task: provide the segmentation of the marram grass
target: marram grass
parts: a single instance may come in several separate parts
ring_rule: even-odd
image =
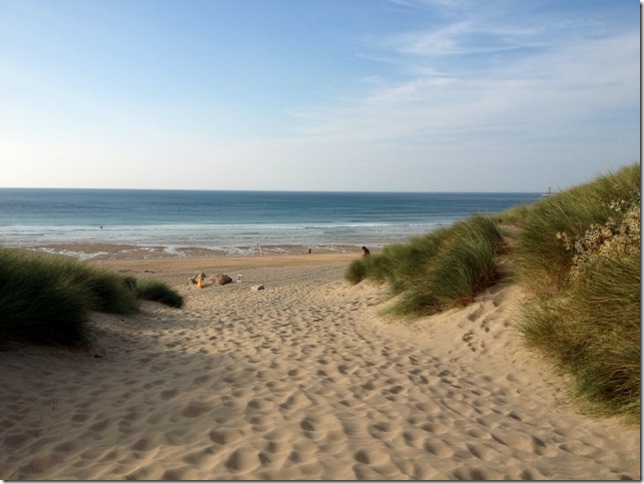
[[[530,206],[528,211],[518,223],[522,229],[514,259],[523,282],[532,292],[554,292],[567,283],[573,259],[570,253],[557,235],[565,233],[572,238],[581,237],[593,225],[605,224],[615,214],[610,205],[619,200],[630,199],[640,192],[640,166],[633,166],[599,178],[593,182],[578,186],[566,191],[554,194]]]
[[[571,383],[569,394],[580,410],[598,416],[618,416],[638,423],[640,419],[641,363],[640,337],[641,317],[640,166],[634,165],[566,191],[554,194],[531,205],[518,207],[490,218],[477,217],[412,240],[408,243],[386,247],[380,253],[355,261],[347,270],[347,279],[356,284],[366,278],[387,283],[398,299],[394,309],[398,314],[427,315],[470,302],[477,293],[498,279],[497,256],[502,251],[531,301],[524,308],[517,325],[526,344],[545,355],[567,375]],[[512,225],[512,241],[504,241],[498,225]]]
[[[136,290],[137,298],[140,299],[158,302],[174,308],[181,308],[183,305],[183,298],[166,284],[162,282],[150,279],[141,279],[137,281]]]
[[[570,394],[579,407],[588,413],[606,416],[621,416],[629,420],[639,421],[641,378],[640,362],[641,292],[640,193],[640,167],[632,166],[536,203],[521,224],[521,236],[515,256],[522,284],[533,297],[533,302],[525,307],[520,326],[526,344],[545,354],[569,376],[572,383]]]
[[[355,284],[366,278],[381,282],[388,282],[394,294],[402,294],[399,301],[392,309],[394,313],[417,315],[436,313],[452,307],[465,305],[473,301],[476,294],[493,283],[497,276],[497,269],[494,257],[502,248],[502,237],[499,227],[492,219],[482,216],[475,216],[449,228],[445,228],[411,240],[407,245],[402,244],[386,247],[382,252],[354,261],[347,270],[346,278]]]
[[[138,310],[137,299],[150,298],[150,282],[145,282],[140,290],[136,279],[122,276],[117,273],[92,267],[67,257],[45,255],[14,249],[0,249],[0,344],[15,341],[20,341],[46,344],[81,345],[87,342],[90,332],[88,324],[90,312],[95,311],[120,314],[132,314]],[[182,303],[181,296],[165,286],[164,297],[159,289],[155,289],[152,296],[162,302],[170,301],[172,306],[180,307]]]

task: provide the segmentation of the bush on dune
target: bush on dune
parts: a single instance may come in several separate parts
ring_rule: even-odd
[[[30,254],[12,250],[1,250],[0,255],[0,312],[2,316],[0,327],[0,341],[21,340],[43,343],[79,344],[85,341],[87,333],[85,323],[94,300],[93,295],[88,287],[79,285],[75,274],[67,260],[60,258],[41,258]]]
[[[638,167],[631,167],[575,189],[573,195],[535,206],[536,213],[527,218],[518,250],[519,265],[524,285],[532,290],[533,302],[526,307],[520,327],[527,344],[550,356],[555,363],[571,376],[574,388],[572,394],[578,404],[588,412],[603,415],[622,415],[639,421],[640,393],[640,306],[641,283],[640,200]],[[545,215],[554,206],[568,215],[552,222]],[[550,239],[528,240],[526,234],[547,233]],[[557,256],[546,257],[550,246]]]
[[[578,354],[564,354],[563,363],[571,367],[575,376],[577,396],[591,404],[598,403],[599,413],[617,414],[626,413],[639,416],[640,406],[640,287],[640,254],[633,252],[624,257],[600,261],[582,278],[577,279],[570,289],[571,300],[569,324],[575,329],[574,334],[579,335]]]
[[[424,275],[432,264],[434,258],[447,239],[451,236],[453,228],[441,228],[427,235],[413,238],[406,244],[402,244],[386,247],[383,251],[383,255],[388,264],[381,264],[382,267],[387,269],[387,273],[380,276],[382,280],[387,280],[395,294],[399,294],[416,286],[418,281],[423,279]]]
[[[524,309],[519,328],[527,345],[545,354],[570,377],[573,385],[572,396],[580,406],[590,413],[601,415],[622,415],[635,420],[639,420],[640,408],[640,287],[640,254],[633,252],[623,257],[602,261],[587,269],[585,275],[574,279],[566,289],[554,296],[537,298]]]
[[[494,257],[502,248],[502,237],[499,228],[491,219],[481,216],[476,216],[456,225],[449,231],[440,235],[440,241],[435,246],[431,257],[424,261],[424,269],[408,279],[408,284],[399,302],[392,309],[399,314],[431,314],[454,307],[468,305],[478,293],[493,283],[497,277],[497,268]]]
[[[380,253],[354,261],[347,270],[346,278],[354,284],[366,278],[381,282],[387,282],[394,294],[401,294],[401,300],[393,307],[394,312],[401,314],[431,314],[452,307],[466,304],[472,301],[475,295],[494,281],[497,275],[494,255],[501,249],[502,241],[501,232],[494,221],[484,216],[475,216],[465,221],[413,239],[407,244],[399,244],[387,247]]]
[[[369,279],[378,282],[387,282],[392,290],[396,294],[400,293],[412,286],[415,280],[424,274],[427,266],[435,255],[438,249],[451,232],[451,228],[442,228],[426,235],[415,237],[405,244],[395,244],[387,246],[379,253],[374,253],[370,256],[355,260],[348,268],[344,278],[355,285],[365,279]]]
[[[495,282],[498,276],[496,254],[507,252],[508,261],[531,300],[522,309],[518,327],[526,344],[548,356],[572,381],[571,395],[579,407],[590,413],[609,416],[617,415],[640,422],[640,339],[641,313],[640,166],[634,165],[586,184],[545,198],[531,205],[517,207],[493,217],[476,217],[400,245],[386,247],[378,255],[362,259],[350,267],[347,277],[354,284],[366,278],[388,283],[393,293],[401,295],[393,310],[400,314],[428,315],[471,302],[477,293]],[[504,241],[498,224],[512,225],[511,238]]]
[[[70,345],[81,345],[88,341],[89,331],[87,323],[91,311],[96,311],[120,314],[130,314],[138,311],[137,294],[137,281],[133,278],[89,266],[67,257],[44,255],[13,249],[0,249],[0,342],[21,341]]]
[[[522,229],[516,253],[514,258],[523,281],[533,292],[557,291],[567,280],[573,261],[569,250],[561,241],[561,233],[572,239],[581,237],[594,226],[606,224],[615,214],[610,205],[618,200],[632,200],[640,191],[640,173],[639,166],[627,167],[616,174],[609,174],[594,181],[548,197],[534,204],[520,223]]]

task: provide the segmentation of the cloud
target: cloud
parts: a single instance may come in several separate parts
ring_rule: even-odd
[[[533,27],[527,28],[488,27],[469,21],[460,21],[429,31],[421,31],[407,32],[391,35],[384,39],[383,44],[403,54],[418,56],[459,56],[477,54],[488,54],[530,48],[542,47],[544,43],[533,41],[535,37],[541,30]]]
[[[338,185],[337,172],[349,176],[354,188],[440,190],[449,185],[463,190],[492,189],[537,189],[551,185],[565,186],[582,181],[574,178],[588,172],[594,176],[611,166],[633,162],[639,151],[636,112],[639,108],[639,32],[604,32],[600,35],[588,35],[592,22],[577,22],[584,33],[559,35],[559,24],[553,27],[557,32],[531,25],[503,27],[494,22],[487,25],[465,19],[432,30],[402,32],[371,40],[371,59],[383,59],[382,70],[363,80],[364,92],[316,106],[302,106],[296,111],[299,127],[289,136],[264,140],[243,150],[249,159],[261,152],[276,170],[284,170],[285,179],[298,172],[298,160],[304,160],[314,189]],[[471,38],[484,34],[492,41],[476,46]]]
[[[581,19],[576,21],[580,30],[562,34],[562,21],[554,22],[546,27],[525,21],[510,23],[497,12],[491,11],[480,20],[471,14],[458,21],[421,30],[400,32],[371,40],[372,60],[384,59],[382,72],[372,76],[363,95],[327,105],[297,110],[301,126],[297,134],[306,137],[326,137],[332,142],[368,142],[423,136],[438,138],[451,130],[456,134],[484,132],[549,131],[554,127],[604,116],[608,112],[633,109],[639,99],[639,38],[637,32],[610,32],[598,29],[601,25]],[[438,2],[443,7],[458,8],[461,2]],[[594,25],[594,35],[589,35],[589,29]],[[418,5],[435,2],[409,2]]]
[[[309,89],[282,98],[267,86],[253,85],[253,89],[222,91],[204,81],[203,72],[185,71],[194,82],[182,81],[177,91],[173,82],[160,83],[129,69],[124,89],[57,77],[40,84],[36,67],[16,69],[5,60],[0,62],[0,80],[23,96],[11,96],[0,110],[7,120],[0,123],[0,150],[27,168],[49,159],[52,168],[23,170],[13,176],[28,179],[25,172],[41,173],[42,185],[76,176],[87,185],[180,187],[244,189],[449,190],[543,189],[593,169],[592,176],[609,161],[631,163],[639,150],[639,105],[639,28],[596,14],[573,15],[568,3],[551,2],[546,9],[523,2],[465,2],[457,0],[392,0],[387,7],[388,21],[373,26],[345,49],[356,50],[357,63],[342,63],[342,77],[321,95],[310,93],[328,79],[312,79]],[[333,63],[329,63],[329,80],[336,77]],[[279,93],[288,91],[287,75]],[[93,71],[83,79],[95,79]],[[232,75],[233,83],[244,79]],[[231,95],[243,91],[253,95]]]

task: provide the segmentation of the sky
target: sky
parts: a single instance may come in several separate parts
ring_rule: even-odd
[[[480,192],[543,192],[568,188],[640,161],[640,4],[632,0],[209,0],[0,0],[0,187],[131,188],[229,190]]]

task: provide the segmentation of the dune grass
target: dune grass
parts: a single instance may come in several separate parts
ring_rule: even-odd
[[[157,280],[147,279],[141,279],[137,281],[136,290],[137,298],[140,299],[158,302],[174,308],[181,308],[183,305],[183,299],[177,292],[173,290],[166,284]]]
[[[640,167],[633,166],[541,201],[533,206],[523,222],[515,256],[517,271],[522,284],[532,296],[532,302],[526,306],[519,327],[527,345],[545,354],[572,379],[572,399],[587,412],[599,415],[620,415],[636,421],[640,419],[640,296],[641,292],[640,205]]]
[[[573,261],[570,251],[557,234],[565,234],[572,239],[580,238],[593,226],[605,224],[608,220],[619,215],[610,206],[620,200],[632,200],[640,194],[640,165],[625,168],[617,173],[603,176],[592,182],[550,196],[532,205],[518,225],[522,228],[517,254],[514,258],[523,283],[529,286],[530,290],[538,293],[542,291],[557,291],[566,284]]]
[[[571,378],[570,396],[582,411],[603,416],[618,416],[640,422],[640,335],[641,315],[640,167],[634,165],[566,191],[554,194],[531,205],[516,207],[501,214],[488,217],[479,216],[412,240],[408,243],[385,247],[383,252],[356,260],[349,268],[345,277],[355,284],[366,278],[389,284],[393,295],[400,295],[394,309],[397,313],[418,316],[431,314],[471,302],[476,294],[498,280],[498,254],[505,253],[508,264],[529,297],[517,326],[526,344],[545,355]],[[499,226],[514,226],[512,240],[505,240]]]
[[[543,353],[571,378],[570,397],[587,413],[603,416],[622,415],[630,420],[639,421],[640,409],[640,254],[632,253],[626,256],[596,266],[588,271],[585,278],[578,278],[557,297],[537,298],[525,308],[519,328],[527,345]]]
[[[181,297],[166,286],[164,292],[157,288],[152,293],[149,288],[152,284],[146,281],[140,289],[137,279],[87,265],[67,257],[45,255],[14,249],[0,249],[0,344],[15,341],[21,341],[46,344],[81,345],[87,343],[90,332],[88,324],[90,312],[95,311],[119,314],[132,314],[138,310],[138,299],[151,299],[163,302],[172,301],[172,306],[180,307],[182,303]]]
[[[437,313],[449,308],[469,304],[481,290],[491,285],[497,277],[498,273],[494,256],[502,250],[503,244],[501,232],[497,224],[489,217],[475,216],[467,220],[411,240],[409,244],[400,244],[387,247],[381,252],[355,261],[348,268],[346,278],[354,284],[366,278],[381,282],[388,282],[394,294],[401,294],[400,299],[392,309],[394,313],[416,315]]]

